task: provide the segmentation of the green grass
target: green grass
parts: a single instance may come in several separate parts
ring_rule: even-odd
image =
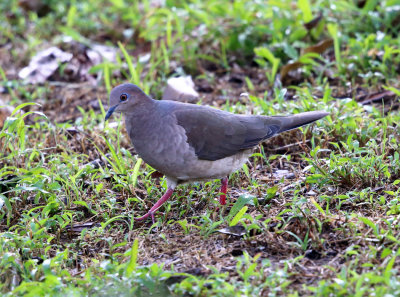
[[[326,1],[280,1],[256,2],[240,0],[168,1],[158,7],[149,1],[43,1],[48,7],[48,13],[26,11],[14,0],[0,3],[0,45],[0,72],[3,101],[25,112],[11,115],[0,130],[0,290],[3,296],[266,296],[371,296],[399,295],[399,200],[400,194],[399,31],[397,1]],[[159,99],[169,76],[191,74],[198,86],[206,81],[213,93],[201,92],[203,102],[231,112],[273,115],[316,110],[327,110],[331,115],[313,125],[276,137],[256,150],[249,163],[229,178],[229,205],[221,208],[216,200],[220,181],[179,186],[171,200],[156,214],[156,223],[137,223],[134,218],[143,215],[166,191],[166,179],[152,177],[153,170],[134,153],[121,120],[114,118],[118,125],[104,121],[107,94],[113,86],[128,81],[136,83],[153,96]],[[39,51],[52,45],[68,49],[65,35],[88,47],[95,43],[110,45],[117,50],[117,61],[104,61],[89,70],[99,85],[92,89],[79,78],[71,83],[61,70],[62,84],[26,85],[15,74]],[[384,93],[387,89],[395,93],[369,105],[362,104],[364,94]],[[217,230],[234,226],[242,228],[245,236],[223,235]],[[330,38],[332,46],[318,52],[309,52],[310,48]],[[287,170],[295,177],[282,178],[272,174],[276,169]],[[249,99],[237,100],[243,91],[249,92]],[[231,83],[230,79],[237,76],[244,79],[242,83]],[[293,71],[281,78],[284,66]],[[313,25],[304,25],[321,16]]]

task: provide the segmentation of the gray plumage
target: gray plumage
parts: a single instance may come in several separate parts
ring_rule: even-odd
[[[280,133],[311,123],[329,114],[321,111],[307,112],[289,116],[268,116],[238,115],[205,106],[169,101],[160,101],[152,99],[136,86],[131,84],[122,84],[112,90],[110,96],[110,108],[107,114],[106,119],[115,111],[123,112],[125,116],[125,124],[132,143],[140,157],[151,166],[166,175],[169,188],[173,189],[178,183],[219,178],[224,178],[234,171],[241,168],[251,154],[251,150],[261,142]]]

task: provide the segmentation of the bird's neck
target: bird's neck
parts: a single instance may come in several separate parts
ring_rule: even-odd
[[[154,125],[155,120],[158,116],[158,112],[155,106],[155,100],[148,98],[148,100],[143,101],[131,111],[125,114],[125,122],[127,130],[130,131],[131,137],[138,136],[143,132],[143,130],[150,126]]]

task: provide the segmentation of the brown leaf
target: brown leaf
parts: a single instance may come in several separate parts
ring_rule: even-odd
[[[47,15],[51,10],[50,6],[46,3],[48,1],[40,0],[18,0],[18,5],[24,10],[28,12],[32,11],[38,14],[39,18],[40,17]]]
[[[390,100],[394,99],[396,96],[396,94],[394,92],[387,90],[386,91],[378,92],[371,94],[366,94],[368,95],[363,94],[356,97],[357,102],[358,101],[362,101],[360,103],[364,105],[379,101]]]
[[[310,30],[318,25],[321,20],[322,20],[323,16],[321,12],[320,11],[319,15],[310,21],[304,24],[304,27],[308,30]]]
[[[304,48],[303,54],[312,53],[316,53],[321,54],[327,49],[332,46],[333,46],[333,39],[328,39],[324,40],[315,45],[309,47],[305,49]]]
[[[333,39],[327,39],[322,41],[317,44],[304,49],[303,54],[312,53],[322,54],[325,50],[333,45]],[[297,69],[303,67],[301,66],[305,65],[298,60],[294,62],[287,64],[281,68],[280,74],[281,80],[282,82],[291,70],[292,71],[293,71]]]
[[[382,58],[384,54],[384,51],[379,50],[375,48],[374,48],[370,50],[369,50],[367,54],[370,57],[374,59],[376,59],[378,57],[379,59],[383,59]]]
[[[281,80],[282,81],[284,80],[288,73],[302,67],[303,65],[303,63],[296,61],[297,62],[287,64],[281,68],[280,74]]]
[[[358,8],[363,8],[365,5],[367,1],[368,0],[358,0],[357,3],[356,2]]]

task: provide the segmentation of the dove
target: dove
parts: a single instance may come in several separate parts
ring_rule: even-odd
[[[229,175],[241,168],[251,155],[254,148],[267,139],[280,133],[306,125],[318,120],[328,115],[326,111],[313,111],[284,116],[246,115],[235,114],[207,106],[164,100],[155,100],[150,97],[134,84],[126,83],[112,89],[109,100],[109,108],[105,117],[107,121],[114,112],[124,113],[126,130],[137,153],[145,162],[165,176],[167,184],[167,191],[146,214],[134,219],[138,221],[151,217],[154,223],[154,214],[172,195],[175,188],[179,184],[210,180],[221,179],[221,185],[219,201],[221,205],[226,204],[226,195]]]

